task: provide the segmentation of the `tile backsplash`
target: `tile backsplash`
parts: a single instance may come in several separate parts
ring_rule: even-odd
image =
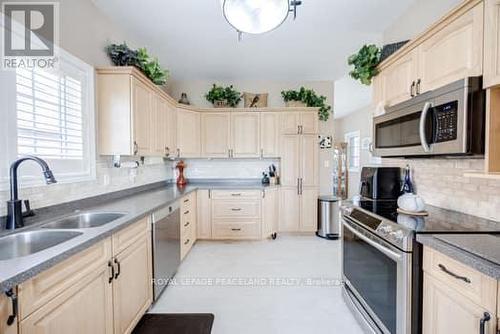
[[[279,159],[225,159],[184,159],[187,166],[184,172],[185,177],[189,179],[201,178],[220,179],[260,179],[262,176],[262,172],[268,172],[268,167],[272,164],[274,164],[279,172]],[[175,174],[177,176],[177,169]]]
[[[393,159],[383,159],[383,165],[387,165],[405,167],[408,163],[411,167],[413,180],[417,192],[428,204],[485,218],[500,221],[500,180],[486,179],[465,177],[464,173],[469,171],[480,172],[484,170],[484,160],[480,159],[413,159],[409,160]]]
[[[98,157],[96,167],[96,180],[73,183],[61,183],[50,185],[43,185],[38,187],[20,188],[18,196],[22,199],[29,199],[33,209],[67,202],[111,192],[139,186],[160,181],[170,180],[173,176],[172,163],[159,158],[147,158],[144,165],[140,165],[137,169],[123,168],[113,168],[111,157]],[[6,215],[6,201],[10,199],[10,195],[8,190],[4,191],[0,191],[0,216]]]

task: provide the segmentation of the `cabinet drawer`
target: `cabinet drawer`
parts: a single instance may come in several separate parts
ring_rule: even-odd
[[[496,308],[497,281],[494,279],[481,273],[476,270],[446,256],[425,246],[424,250],[423,267],[426,273],[443,282],[448,286],[456,290],[476,304],[493,312]]]
[[[113,256],[118,254],[132,244],[145,233],[150,230],[149,216],[144,218],[112,236],[113,250]]]
[[[212,210],[213,217],[215,220],[222,219],[260,219],[261,204],[261,200],[214,200]]]
[[[193,236],[194,234],[195,223],[191,221],[187,220],[189,221],[181,222],[180,232],[181,242],[184,238],[188,238]]]
[[[191,192],[191,193],[183,197],[181,201],[181,213],[183,213],[187,211],[193,211],[195,207],[196,197],[196,192]]]
[[[230,223],[219,222],[215,222],[213,226],[213,230],[212,234],[214,239],[259,239],[260,235],[260,223],[256,221],[250,221],[246,222]]]
[[[258,190],[234,190],[230,191],[224,190],[215,190],[211,191],[211,198],[216,199],[241,199],[239,198],[248,199],[255,199],[262,198],[262,191]]]
[[[193,233],[187,233],[189,234],[182,235],[181,238],[180,243],[181,241],[181,248],[180,252],[181,256],[181,260],[185,259],[184,258],[188,253],[192,247],[195,241]],[[189,231],[193,231],[192,229]]]
[[[101,267],[105,267],[108,260],[112,258],[111,251],[111,241],[109,238],[77,254],[57,265],[39,274],[33,278],[19,285],[19,306],[20,320],[22,320],[35,311],[64,292],[75,287],[85,276]]]

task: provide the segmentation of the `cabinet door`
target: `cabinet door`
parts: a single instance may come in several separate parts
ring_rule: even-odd
[[[300,199],[297,187],[282,187],[280,190],[279,223],[279,232],[296,232],[300,231]]]
[[[306,134],[318,134],[319,130],[319,121],[317,112],[301,112],[300,117],[301,133]]]
[[[13,324],[9,326],[7,324],[7,320],[12,313],[12,303],[10,298],[9,298],[2,292],[0,295],[0,333],[7,334],[14,334],[18,333],[18,318],[15,319]]]
[[[297,135],[282,135],[281,138],[280,150],[281,152],[281,184],[284,186],[297,186],[300,175],[300,163],[301,161],[300,156],[301,136]]]
[[[138,80],[134,78],[132,79],[133,101],[134,136],[134,153],[137,155],[152,155],[151,131],[150,127],[152,114],[152,94],[148,87]]]
[[[279,193],[277,188],[272,189],[265,189],[262,207],[262,237],[265,238],[269,237],[273,233],[277,232],[278,228],[279,216],[279,201],[278,197]]]
[[[232,153],[234,158],[255,157],[260,157],[260,114],[256,112],[239,112],[237,113],[231,113],[231,138],[232,146],[231,144]]]
[[[197,222],[196,233],[198,239],[211,239],[212,237],[211,207],[211,201],[209,193],[209,190],[197,190]]]
[[[305,232],[313,232],[317,230],[317,215],[318,191],[317,187],[303,187],[301,192],[300,201],[300,231]]]
[[[166,145],[166,149],[168,157],[173,157],[177,154],[176,150],[178,146],[177,145],[177,111],[176,107],[172,104],[168,102],[166,108],[167,106],[167,128],[168,128],[166,140],[167,140]]]
[[[376,76],[373,79],[372,88],[373,86],[373,104],[376,109],[382,108],[385,107],[385,91],[384,80],[384,75],[385,74],[381,73]]]
[[[274,158],[279,156],[279,113],[262,112],[261,115],[260,127],[261,157],[270,157]]]
[[[391,106],[409,99],[412,97],[412,88],[414,95],[415,89],[414,83],[417,79],[417,59],[416,52],[413,51],[399,59],[381,72],[379,80],[382,80],[381,84],[384,85],[384,102],[386,106]]]
[[[451,288],[446,284],[424,272],[424,278],[423,319],[423,334],[445,334],[449,333],[462,334],[479,333],[480,322],[486,312],[490,312],[491,318],[485,325],[485,334],[496,334],[496,318],[493,312],[478,306],[462,295],[456,290]]]
[[[285,111],[281,113],[280,120],[280,133],[283,134],[298,134],[299,132],[300,118],[300,112],[289,112],[285,110]]]
[[[317,135],[300,135],[301,140],[300,157],[300,177],[302,180],[302,186],[315,186],[319,185],[319,168],[318,164],[319,156],[319,145]]]
[[[180,109],[178,109],[177,116],[177,144],[179,152],[180,157],[200,157],[200,116],[198,112],[191,111]]]
[[[485,0],[485,6],[484,43],[485,47],[484,58],[484,88],[500,85],[500,0]]]
[[[152,291],[151,274],[152,272],[150,234],[144,232],[142,237],[115,257],[117,269],[113,283],[114,334],[130,333],[152,302]]]
[[[23,334],[57,334],[78,333],[113,334],[113,310],[112,285],[109,281],[110,271],[108,267],[103,264],[99,269],[80,280],[76,286],[66,290],[48,302],[41,308],[20,322],[19,332]]]
[[[421,80],[421,86],[420,93],[424,93],[468,76],[478,76],[482,74],[483,52],[483,14],[484,4],[482,2],[449,24],[430,38],[425,41],[418,47],[419,53],[419,77]]]
[[[230,113],[201,113],[201,135],[202,157],[229,157],[230,141]]]
[[[152,114],[150,128],[151,141],[154,155],[159,156],[164,156],[168,153],[167,149],[169,133],[168,118],[168,112],[167,103],[160,95],[154,94],[152,99]]]

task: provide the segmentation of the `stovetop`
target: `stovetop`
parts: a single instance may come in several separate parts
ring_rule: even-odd
[[[373,200],[361,198],[352,201],[344,202],[342,206],[342,214],[350,218],[360,225],[378,235],[387,241],[396,246],[405,250],[411,249],[411,240],[414,239],[416,234],[486,234],[500,234],[500,222],[490,220],[458,212],[427,205],[426,210],[429,214],[428,216],[415,216],[397,213],[397,200]]]

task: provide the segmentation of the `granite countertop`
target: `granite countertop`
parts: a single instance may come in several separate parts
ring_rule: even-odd
[[[421,234],[417,236],[417,241],[424,245],[434,249],[442,253],[495,279],[500,280],[500,235],[488,234],[429,234],[423,235]]]
[[[29,220],[26,227],[12,231],[0,231],[0,237],[14,233],[39,229],[43,225],[79,211],[97,211],[120,212],[126,213],[125,216],[103,226],[77,230],[83,233],[70,240],[31,255],[7,260],[0,261],[0,291],[5,291],[33,277],[39,273],[59,263],[73,255],[87,248],[159,209],[174,202],[184,196],[198,189],[256,189],[260,190],[272,188],[279,186],[262,185],[258,180],[193,180],[186,186],[180,189],[174,184],[162,182],[154,184],[98,196],[52,207],[35,210],[38,214]]]

